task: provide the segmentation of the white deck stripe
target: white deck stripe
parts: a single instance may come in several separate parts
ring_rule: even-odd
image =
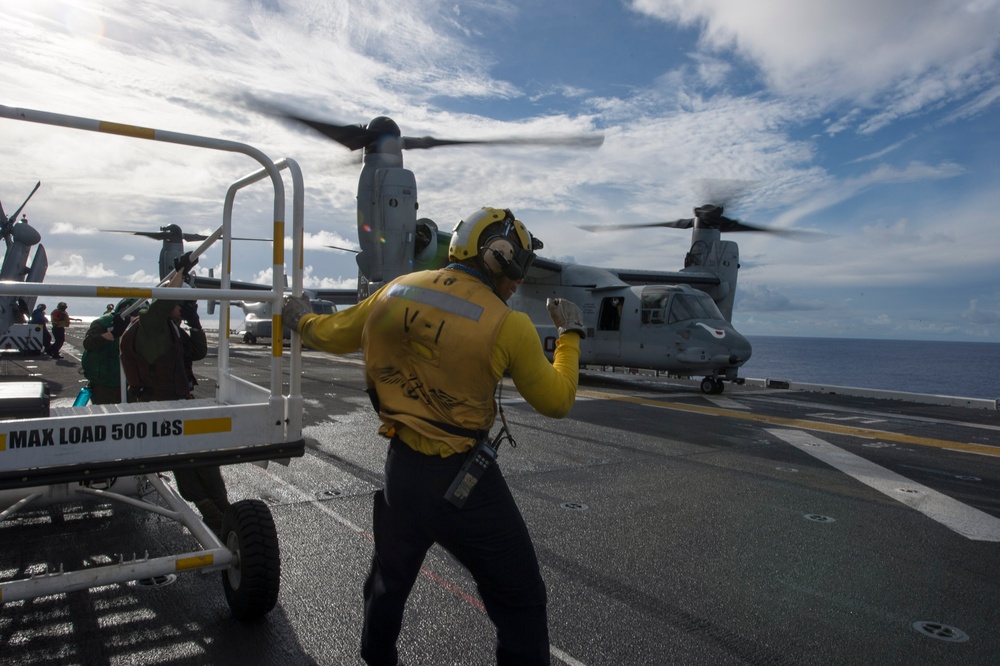
[[[749,407],[730,398],[718,396],[702,396],[706,400],[714,404],[718,407],[726,409],[743,410],[749,410]]]
[[[584,663],[574,658],[550,644],[550,654],[557,659],[570,666],[585,666]]]
[[[912,481],[891,471],[833,445],[807,432],[796,430],[768,429],[768,432],[808,454],[888,496],[922,513],[961,535],[973,540],[981,541],[1000,542],[1000,519],[958,501],[921,484]]]

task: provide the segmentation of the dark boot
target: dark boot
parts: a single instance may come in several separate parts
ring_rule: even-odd
[[[222,534],[222,528],[223,514],[216,505],[215,503],[208,499],[195,501],[195,505],[201,514],[205,523],[215,534],[221,538]]]

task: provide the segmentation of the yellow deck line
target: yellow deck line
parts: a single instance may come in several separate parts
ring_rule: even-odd
[[[962,451],[996,457],[1000,457],[1000,448],[992,446],[922,437],[866,428],[757,414],[721,408],[655,400],[594,391],[577,391],[578,395],[594,398],[620,401],[678,411],[745,420],[870,439],[885,440],[899,443]]]

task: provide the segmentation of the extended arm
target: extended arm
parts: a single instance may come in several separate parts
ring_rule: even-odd
[[[513,311],[502,324],[493,358],[494,371],[500,376],[507,370],[519,392],[534,409],[543,415],[560,419],[567,415],[574,404],[578,381],[580,349],[580,336],[573,332],[568,332],[558,336],[552,364],[544,355],[537,332],[527,315]]]

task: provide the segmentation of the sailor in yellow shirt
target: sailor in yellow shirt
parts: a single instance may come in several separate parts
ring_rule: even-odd
[[[526,402],[543,415],[562,419],[575,404],[581,340],[585,335],[580,308],[566,299],[550,299],[547,307],[559,334],[552,364],[544,355],[539,337],[528,315],[510,310],[505,301],[517,290],[540,245],[508,209],[481,208],[459,223],[452,234],[447,268],[412,273],[391,281],[361,303],[332,315],[314,315],[306,301],[287,297],[282,313],[284,324],[299,331],[305,345],[337,354],[364,350],[367,386],[381,421],[380,433],[390,439],[383,489],[374,494],[373,527],[375,547],[370,573],[364,587],[365,616],[360,654],[368,664],[397,664],[397,645],[406,601],[429,547],[436,542],[456,557],[474,576],[485,607],[497,630],[496,655],[498,664],[550,664],[545,587],[528,530],[495,460],[498,443],[509,436],[505,424],[493,438],[489,433],[498,412],[494,392],[506,371]]]

